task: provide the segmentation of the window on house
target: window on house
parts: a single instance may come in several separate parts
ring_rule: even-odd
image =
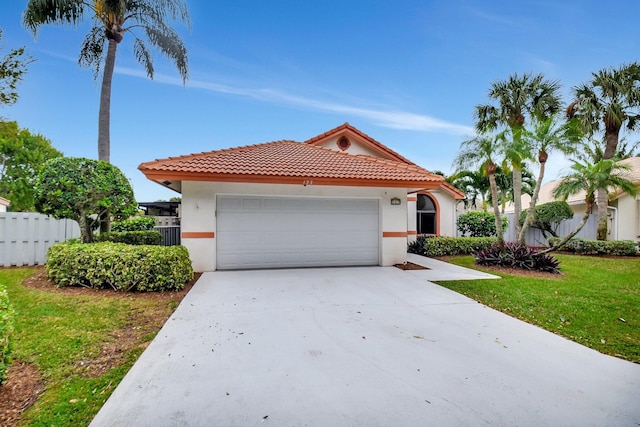
[[[417,234],[428,234],[435,235],[437,229],[436,225],[437,217],[436,205],[432,198],[425,194],[417,194]]]

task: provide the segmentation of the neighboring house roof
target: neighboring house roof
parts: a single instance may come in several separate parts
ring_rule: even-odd
[[[401,187],[420,189],[435,189],[443,184],[445,178],[434,174],[412,163],[389,160],[366,155],[355,155],[315,146],[310,143],[302,143],[286,140],[163,159],[143,163],[138,167],[148,178],[180,192],[180,180],[198,181],[239,182],[352,186]],[[346,123],[350,131],[355,130]]]
[[[355,136],[359,141],[375,151],[385,158],[412,165],[416,165],[414,163],[389,148],[358,129],[345,122],[345,123],[337,127],[305,141],[306,144],[314,145],[318,145],[332,138],[340,136]]]
[[[0,198],[0,205],[6,206],[6,207],[10,206],[10,201],[8,199],[1,197]]]

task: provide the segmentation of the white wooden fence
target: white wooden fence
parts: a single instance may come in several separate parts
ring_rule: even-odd
[[[71,239],[80,237],[80,229],[76,221],[68,219],[59,220],[37,213],[29,213],[9,212],[0,214],[0,266],[21,266],[44,265],[48,248],[53,244]]]
[[[597,222],[598,218],[597,214],[592,214],[585,225],[574,238],[595,239],[597,235]],[[582,219],[583,214],[577,214],[571,219],[564,220],[557,225],[556,233],[562,238],[572,232]],[[526,244],[533,247],[539,247],[548,246],[548,242],[539,229],[531,228],[527,231],[525,238]],[[504,215],[509,219],[509,224],[504,236],[506,242],[516,242],[515,230],[514,213]]]

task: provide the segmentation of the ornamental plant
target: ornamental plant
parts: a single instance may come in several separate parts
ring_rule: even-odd
[[[58,218],[68,218],[76,220],[80,224],[81,236],[83,243],[94,242],[93,231],[99,223],[99,219],[106,211],[117,220],[127,219],[137,211],[137,205],[130,182],[118,168],[106,162],[82,158],[67,158],[55,158],[47,161],[41,170],[36,181],[35,206],[38,212]]]
[[[14,311],[10,303],[6,289],[0,285],[0,385],[4,384],[7,379],[7,369],[11,362],[11,344],[10,339],[14,327],[13,323]]]
[[[459,232],[466,236],[473,237],[495,237],[496,235],[495,215],[492,213],[481,211],[471,211],[460,215],[457,220],[456,224]],[[502,218],[502,230],[505,231],[508,225],[507,217]]]

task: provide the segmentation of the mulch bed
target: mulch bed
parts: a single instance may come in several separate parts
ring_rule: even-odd
[[[407,262],[403,264],[396,264],[393,266],[402,270],[429,270],[429,268],[411,262]]]

